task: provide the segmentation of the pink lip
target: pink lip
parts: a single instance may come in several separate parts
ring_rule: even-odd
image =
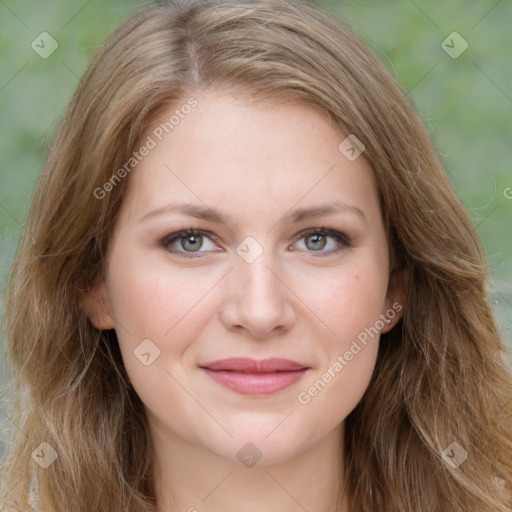
[[[204,364],[199,367],[214,380],[225,387],[242,394],[251,395],[266,395],[275,393],[290,386],[299,380],[309,368],[300,363],[286,359],[274,358],[259,360],[254,360],[246,358],[230,358]]]

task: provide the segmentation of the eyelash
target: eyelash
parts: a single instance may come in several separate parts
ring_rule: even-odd
[[[310,235],[328,236],[336,240],[341,246],[337,248],[326,252],[316,251],[307,251],[313,253],[319,253],[314,257],[323,257],[336,254],[347,248],[353,247],[353,244],[351,240],[345,233],[323,227],[307,229],[299,233],[297,241]],[[174,241],[186,238],[190,236],[198,236],[198,235],[206,237],[213,241],[216,237],[210,232],[199,229],[189,228],[171,234],[163,238],[161,241],[162,246],[167,249]],[[202,257],[200,256],[192,256],[196,252],[176,251],[172,251],[173,255],[177,253],[182,255],[186,258],[191,258]],[[198,254],[207,251],[197,251]]]

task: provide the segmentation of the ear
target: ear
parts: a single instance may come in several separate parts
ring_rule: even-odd
[[[404,312],[406,296],[407,296],[406,277],[404,272],[396,269],[394,269],[391,273],[385,300],[381,318],[385,318],[385,325],[381,330],[381,334],[388,332],[398,323]]]
[[[105,285],[104,283],[99,283],[89,290],[83,293],[79,297],[79,305],[81,310],[85,312],[93,325],[100,330],[105,330],[112,329],[115,327],[113,318],[110,312],[111,310],[110,303]]]

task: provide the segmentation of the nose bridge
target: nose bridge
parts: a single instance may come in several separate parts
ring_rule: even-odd
[[[286,287],[275,274],[279,274],[279,266],[276,261],[275,254],[268,243],[258,242],[253,237],[249,237],[237,247],[234,265],[229,282],[229,291],[227,295],[223,319],[227,327],[242,326],[249,330],[254,336],[264,336],[277,327],[282,327],[289,324],[293,319],[293,313]]]
[[[275,261],[274,254],[267,239],[265,246],[251,237],[247,237],[237,248],[237,255],[239,256],[236,261],[234,270],[236,282],[239,283],[239,289],[248,297],[253,301],[277,299],[279,294],[277,287],[276,278],[274,274],[271,270],[275,265]]]

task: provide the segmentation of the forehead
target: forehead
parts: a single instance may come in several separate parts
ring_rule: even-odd
[[[294,205],[305,207],[338,200],[363,208],[371,215],[378,214],[378,197],[372,171],[363,154],[354,160],[349,160],[339,146],[347,138],[326,116],[305,103],[274,100],[267,102],[255,101],[228,91],[208,90],[192,94],[196,105],[192,108],[182,108],[187,104],[191,104],[189,96],[174,104],[155,121],[144,137],[144,141],[152,140],[152,148],[137,166],[131,177],[130,191],[125,200],[130,202],[131,208],[141,214],[175,200],[199,203],[230,209],[233,215],[256,212],[263,217],[267,214],[290,210]]]

